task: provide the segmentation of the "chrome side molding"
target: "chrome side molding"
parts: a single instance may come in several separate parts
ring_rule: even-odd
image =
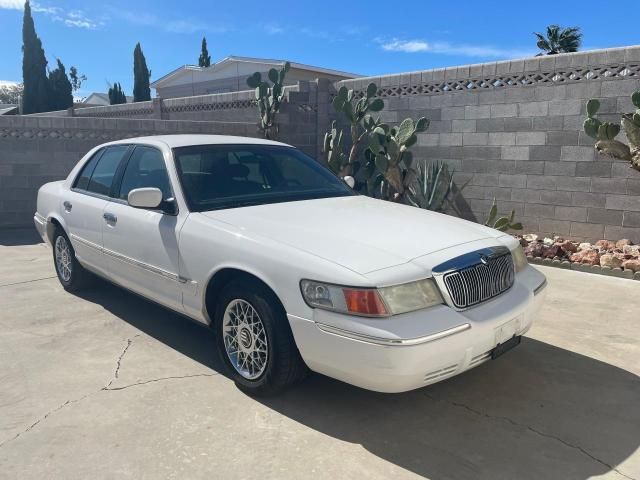
[[[425,336],[407,339],[392,339],[384,338],[358,333],[321,323],[316,323],[317,327],[323,332],[367,343],[383,346],[409,346],[418,345],[435,341],[470,329],[471,326],[468,322],[449,329]]]

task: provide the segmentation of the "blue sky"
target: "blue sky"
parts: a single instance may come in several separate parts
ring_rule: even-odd
[[[602,14],[602,0],[563,1],[545,4],[526,2],[393,2],[351,0],[347,2],[261,1],[245,0],[232,2],[183,0],[176,2],[157,0],[126,1],[122,0],[85,1],[39,0],[32,3],[37,31],[42,40],[50,65],[59,57],[66,66],[76,65],[88,78],[81,93],[107,90],[107,82],[120,81],[127,94],[132,94],[132,53],[136,42],[140,41],[154,80],[181,65],[197,63],[202,35],[207,36],[212,62],[231,55],[279,58],[363,74],[383,74],[528,56],[536,52],[533,31],[542,31],[550,23],[583,27],[585,49],[640,44],[640,33],[637,22],[637,0],[619,0],[612,12]],[[19,81],[21,77],[21,46],[22,0],[0,0],[0,81]]]

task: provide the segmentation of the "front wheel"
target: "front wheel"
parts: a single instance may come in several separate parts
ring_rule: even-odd
[[[269,395],[283,390],[304,376],[306,367],[297,349],[284,310],[273,293],[258,282],[250,281],[235,281],[224,288],[218,299],[214,323],[219,354],[238,387],[250,394],[257,395]]]
[[[65,233],[58,227],[54,233],[53,244],[53,258],[57,276],[64,289],[68,291],[76,291],[89,286],[92,282],[92,275],[80,264],[76,258],[74,249]]]

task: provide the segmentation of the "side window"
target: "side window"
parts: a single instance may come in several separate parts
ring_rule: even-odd
[[[85,190],[87,189],[91,176],[96,165],[104,150],[101,149],[93,155],[91,159],[85,164],[80,173],[76,178],[74,188]]]
[[[128,147],[127,145],[120,146],[108,147],[99,159],[97,164],[90,179],[87,191],[99,194],[109,196],[112,183],[117,170]]]
[[[167,199],[172,196],[169,180],[163,156],[159,150],[149,147],[136,147],[125,169],[122,180],[119,194],[119,198],[126,200],[130,191],[139,188],[153,187],[158,188],[163,192],[163,199]]]

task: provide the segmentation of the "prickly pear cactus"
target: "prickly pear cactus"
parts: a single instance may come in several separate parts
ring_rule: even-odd
[[[372,154],[371,158],[375,164],[376,170],[380,172],[379,182],[383,197],[396,201],[405,201],[405,194],[407,190],[416,180],[417,172],[412,166],[412,158],[403,156],[409,148],[417,142],[417,133],[424,132],[429,126],[429,119],[422,117],[415,122],[410,118],[403,120],[399,126],[390,128],[387,124],[379,124],[369,135],[369,150]]]
[[[337,128],[337,124],[334,120],[331,125],[331,129],[324,135],[323,150],[327,163],[334,172],[341,176],[349,175],[351,172],[347,171],[346,167],[348,163],[348,158],[343,149],[343,132]]]
[[[485,225],[500,231],[515,230],[523,230],[523,225],[519,222],[514,222],[515,214],[515,210],[512,210],[509,217],[498,217],[498,212],[496,200],[494,197],[491,208],[489,212],[487,220],[485,221]]]
[[[330,130],[325,136],[323,153],[327,162],[336,174],[343,175],[355,175],[360,167],[359,157],[361,144],[365,139],[367,134],[380,123],[379,119],[373,119],[371,112],[379,112],[385,107],[382,99],[374,98],[378,90],[376,83],[369,83],[363,97],[356,101],[353,91],[343,86],[338,91],[332,102],[335,109],[345,117],[349,124],[351,143],[348,154],[343,150],[342,131],[337,131],[336,122],[333,122]]]
[[[268,71],[268,78],[272,83],[271,87],[266,81],[263,81],[260,73],[256,72],[247,78],[246,82],[249,87],[255,89],[255,96],[259,112],[259,119],[258,126],[266,139],[276,139],[278,132],[278,127],[275,122],[275,118],[285,97],[284,90],[284,82],[286,74],[290,69],[290,63],[286,62],[280,70],[273,68]]]
[[[588,118],[584,122],[583,127],[586,134],[596,140],[595,148],[600,153],[621,160],[629,161],[634,169],[640,171],[640,90],[633,94],[631,98],[636,109],[635,113],[623,114],[620,125],[608,122],[602,122],[595,117],[600,107],[600,102],[596,99],[592,99],[588,101],[586,106]],[[621,130],[621,126],[624,131],[628,141],[628,145],[615,139]]]

